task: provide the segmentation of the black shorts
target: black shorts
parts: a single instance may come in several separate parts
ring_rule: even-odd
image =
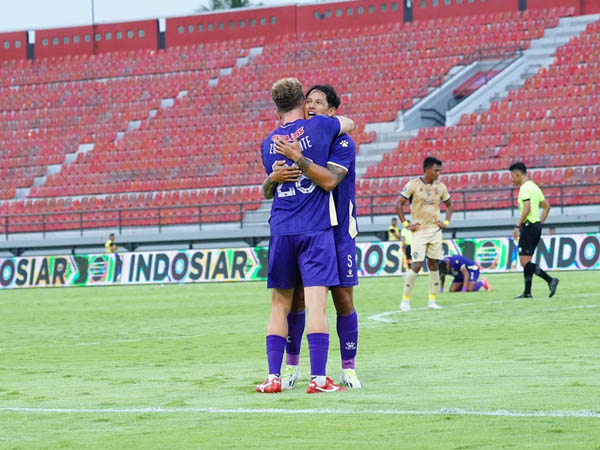
[[[533,223],[525,222],[520,227],[520,235],[518,245],[519,255],[526,256],[532,256],[536,249],[541,238],[542,226],[540,222]]]
[[[406,259],[408,260],[412,260],[411,255],[411,245],[407,245],[404,247],[405,255]]]

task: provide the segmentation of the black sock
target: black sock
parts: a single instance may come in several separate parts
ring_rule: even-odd
[[[534,273],[543,279],[548,283],[552,280],[552,276],[551,278],[544,270],[540,268],[540,266],[530,262],[526,265],[528,266],[529,265],[533,266],[532,269],[532,273]]]
[[[531,290],[533,273],[535,272],[535,265],[530,263],[528,263],[524,268],[524,273],[525,287],[524,294],[531,294]]]

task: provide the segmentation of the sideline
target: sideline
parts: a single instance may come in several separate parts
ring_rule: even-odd
[[[210,408],[164,408],[156,407],[112,409],[114,408],[99,409],[93,408],[89,409],[83,408],[47,408],[7,407],[0,409],[0,413],[64,414],[142,414],[146,413],[157,414],[171,414],[178,413],[201,414],[290,414],[355,415],[414,415],[437,416],[479,416],[502,417],[532,417],[585,418],[600,419],[600,412],[594,411],[528,411],[496,410],[484,411],[455,408],[443,408],[435,410],[398,410],[394,409],[384,410],[377,409],[373,410],[338,409],[294,409],[260,408],[255,409],[245,408],[230,409]]]

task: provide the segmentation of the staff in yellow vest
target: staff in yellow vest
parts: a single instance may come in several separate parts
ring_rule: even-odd
[[[405,257],[405,261],[404,266],[407,270],[412,261],[411,254],[412,237],[412,233],[407,227],[403,227],[400,233],[400,238],[403,250]]]

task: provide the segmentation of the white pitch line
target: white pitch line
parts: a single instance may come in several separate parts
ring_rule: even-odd
[[[593,305],[580,305],[568,307],[547,308],[539,310],[526,310],[521,312],[552,312],[569,310],[584,309],[598,308],[600,305],[595,304]],[[389,319],[386,317],[396,314],[407,314],[399,310],[388,311],[368,316],[369,320],[386,323],[396,323],[395,320]],[[449,305],[448,308],[462,307],[476,305],[482,306],[496,304],[500,304],[508,302],[525,302],[524,300],[516,299],[510,300],[501,300],[489,302],[481,301],[483,302],[471,302]],[[582,297],[597,296],[597,294],[579,294],[578,297]],[[412,308],[412,311],[424,311],[428,308]]]
[[[484,411],[455,408],[443,408],[435,410],[400,410],[392,409],[388,410],[322,409],[294,409],[260,408],[255,409],[243,408],[231,409],[209,408],[163,408],[159,407],[137,408],[125,408],[121,409],[111,408],[102,409],[72,408],[39,408],[17,407],[0,408],[0,413],[68,414],[169,414],[180,413],[203,414],[242,414],[246,415],[255,414],[309,414],[338,415],[419,415],[434,416],[443,415],[466,416],[513,417],[533,417],[586,418],[600,419],[600,412],[594,411],[528,411],[496,410]]]
[[[553,312],[569,310],[586,309],[596,308],[600,307],[600,305],[581,305],[577,306],[567,307],[551,308],[547,308],[540,310],[533,310],[523,311],[526,312]]]
[[[386,319],[387,316],[394,314],[399,314],[404,312],[398,309],[398,310],[384,312],[373,315],[368,317],[368,319],[381,322],[394,323],[396,322],[390,319]],[[468,303],[463,303],[451,305],[451,307],[458,307],[476,305],[481,305],[481,302],[466,302]],[[486,305],[504,303],[508,300],[498,300],[500,301],[485,302]],[[412,308],[411,311],[425,311],[429,308]]]

